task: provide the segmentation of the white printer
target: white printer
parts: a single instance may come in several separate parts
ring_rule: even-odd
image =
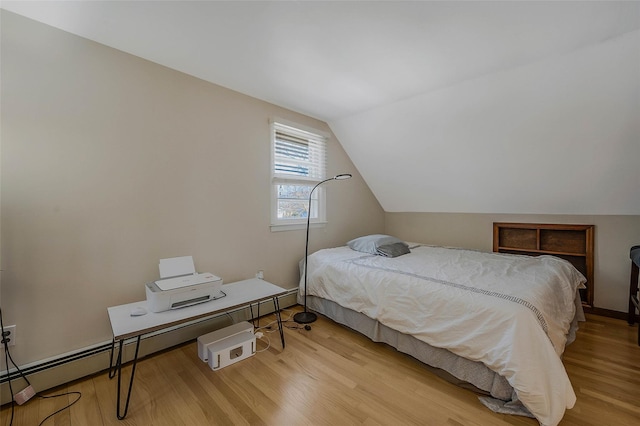
[[[148,307],[152,312],[160,312],[205,302],[223,297],[225,293],[221,291],[222,279],[210,273],[196,273],[191,255],[177,258],[161,259],[159,268],[161,279],[154,282],[146,283],[145,288]]]

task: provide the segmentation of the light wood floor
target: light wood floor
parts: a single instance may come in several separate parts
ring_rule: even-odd
[[[138,364],[129,413],[125,420],[117,421],[115,413],[116,382],[104,372],[44,393],[48,395],[69,391],[81,392],[82,396],[78,403],[48,420],[45,425],[97,426],[104,425],[290,425],[538,425],[534,419],[493,413],[483,406],[472,392],[451,385],[427,371],[421,363],[383,344],[377,344],[350,330],[321,317],[310,330],[286,329],[286,349],[282,351],[278,333],[268,333],[272,346],[250,358],[215,372],[198,359],[196,342],[191,342],[142,360]],[[563,359],[578,398],[576,406],[567,412],[560,425],[640,425],[640,348],[636,343],[637,326],[629,327],[624,321],[588,315],[588,321],[582,325],[577,341],[568,348]],[[72,395],[64,398],[46,399],[34,398],[26,404],[15,408],[14,426],[38,425],[43,418],[77,398]],[[1,425],[9,425],[10,406],[5,405],[1,412]],[[259,342],[258,350],[265,348],[267,344]]]

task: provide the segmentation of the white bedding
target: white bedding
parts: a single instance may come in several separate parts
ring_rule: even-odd
[[[485,364],[488,368],[505,377],[525,407],[544,425],[556,425],[563,417],[565,409],[573,407],[576,397],[561,360],[571,323],[576,313],[578,290],[586,280],[569,262],[550,256],[528,257],[428,246],[414,246],[409,254],[394,258],[363,254],[344,247],[322,250],[308,256],[308,294],[332,300],[346,308],[362,313],[397,331],[411,335],[433,346],[444,348],[462,357]]]

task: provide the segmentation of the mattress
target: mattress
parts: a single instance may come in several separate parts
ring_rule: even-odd
[[[415,245],[409,254],[394,258],[363,254],[345,247],[322,250],[311,255],[308,261],[308,303],[311,308],[359,331],[377,341],[384,341],[430,365],[441,368],[461,380],[489,393],[493,398],[482,400],[493,409],[520,414],[532,414],[542,425],[555,425],[575,402],[575,394],[560,359],[565,347],[573,338],[577,320],[584,319],[578,293],[586,279],[568,262],[551,256],[529,257],[432,246]],[[304,294],[304,286],[301,280],[300,302]]]

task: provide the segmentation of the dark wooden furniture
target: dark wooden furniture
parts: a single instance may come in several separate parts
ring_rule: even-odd
[[[560,224],[515,223],[494,222],[493,227],[493,252],[520,254],[536,256],[541,255],[553,255],[564,259],[572,263],[587,279],[586,289],[580,290],[583,306],[587,312],[593,307],[594,281],[594,225]]]
[[[640,270],[640,245],[636,246],[633,246],[630,251],[631,264],[629,305],[628,316],[628,321],[629,325],[633,325],[636,320],[636,316],[635,311],[637,307],[640,311],[640,304],[638,296],[638,285]],[[638,330],[638,345],[640,345],[640,324]]]

